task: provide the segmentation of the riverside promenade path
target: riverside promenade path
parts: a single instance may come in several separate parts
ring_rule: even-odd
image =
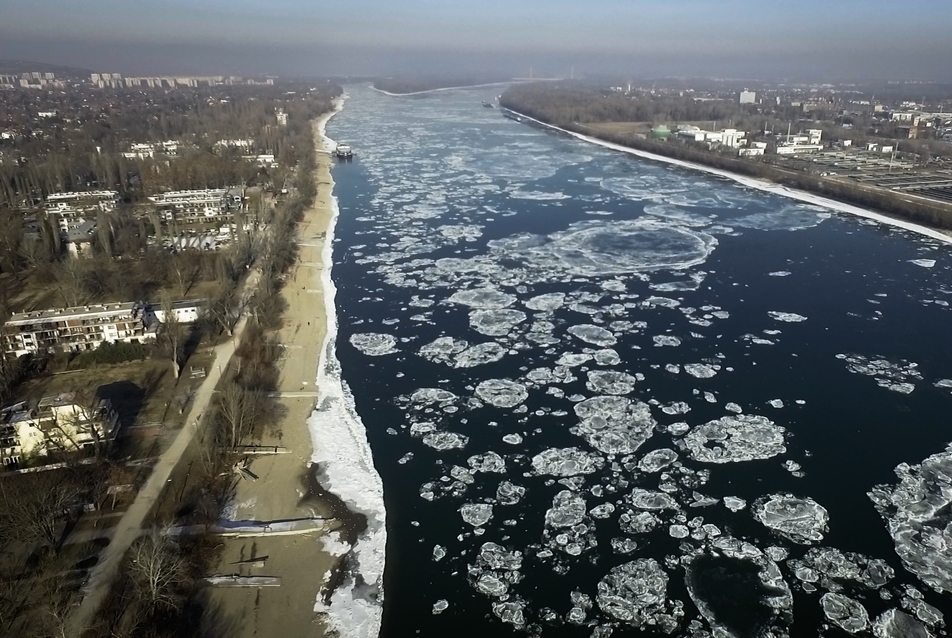
[[[244,314],[234,328],[232,338],[216,347],[214,363],[210,367],[204,381],[196,393],[185,423],[171,445],[159,458],[143,488],[138,492],[132,504],[114,528],[110,542],[103,550],[96,565],[91,571],[86,588],[87,593],[69,621],[67,628],[67,636],[78,638],[87,630],[106,597],[124,556],[135,540],[141,535],[143,522],[160,497],[172,472],[200,429],[202,418],[214,394],[215,389],[243,336],[248,317]],[[257,287],[259,273],[256,269],[250,274],[243,287],[242,298],[245,302]]]

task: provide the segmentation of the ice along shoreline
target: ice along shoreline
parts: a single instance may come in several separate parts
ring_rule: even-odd
[[[568,130],[536,119],[512,109],[502,109],[540,126],[567,134],[579,140],[613,150],[637,156],[642,158],[696,170],[726,178],[748,187],[807,203],[854,215],[920,234],[945,243],[952,243],[952,235],[938,230],[903,220],[867,209],[817,195],[806,191],[791,188],[769,181],[744,176],[717,168],[664,156],[610,142],[591,136]]]
[[[340,212],[338,200],[332,189],[331,201],[332,215],[325,238],[321,258],[321,283],[327,329],[318,364],[317,383],[317,406],[307,421],[313,446],[311,464],[317,468],[316,478],[323,488],[339,497],[351,511],[366,517],[367,524],[352,545],[342,541],[340,532],[332,532],[322,537],[326,551],[342,557],[340,580],[333,591],[322,595],[315,604],[315,611],[327,614],[329,628],[345,636],[359,638],[376,638],[381,627],[386,543],[386,516],[381,478],[375,469],[365,427],[356,412],[353,397],[342,378],[340,364],[336,356],[336,341],[339,329],[335,302],[336,290],[332,277],[334,233]],[[326,123],[343,109],[346,94],[337,102],[333,111],[319,121],[317,129],[324,152],[333,153],[335,144],[326,134]]]

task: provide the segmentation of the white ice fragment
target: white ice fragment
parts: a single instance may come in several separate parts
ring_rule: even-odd
[[[516,485],[508,481],[502,481],[498,486],[496,496],[498,503],[505,506],[514,505],[518,503],[526,493],[526,488],[521,486]]]
[[[463,521],[475,527],[481,527],[491,519],[493,515],[493,509],[492,505],[483,503],[465,503],[459,509]]]
[[[469,439],[464,435],[452,432],[432,432],[424,436],[423,443],[428,446],[438,450],[461,449],[467,444]]]
[[[797,543],[808,544],[821,541],[827,529],[829,518],[827,510],[809,497],[800,498],[789,494],[778,494],[758,499],[751,508],[754,519],[784,537]]]
[[[444,599],[440,599],[433,604],[432,610],[433,615],[439,615],[449,607],[449,603]]]
[[[777,311],[768,311],[768,315],[773,319],[777,321],[793,323],[802,322],[806,321],[808,317],[794,313]]]
[[[626,373],[617,371],[607,370],[594,370],[588,372],[588,380],[585,387],[597,394],[618,395],[630,394],[635,388],[636,378]]]
[[[638,463],[638,469],[643,472],[648,473],[657,472],[673,463],[677,460],[678,456],[676,452],[668,448],[662,448],[652,451],[645,455]]]
[[[656,335],[652,337],[656,347],[670,346],[675,347],[681,345],[681,339],[675,336],[665,335]]]
[[[865,608],[858,602],[841,594],[829,592],[823,595],[820,600],[826,618],[841,629],[851,634],[862,632],[868,628],[869,622],[868,614]]]
[[[581,522],[585,515],[587,507],[584,498],[577,493],[569,490],[562,490],[553,499],[552,505],[546,513],[545,518],[546,525],[553,527],[571,527]]]
[[[510,306],[516,301],[516,297],[498,290],[489,288],[484,289],[466,290],[458,291],[448,298],[449,302],[468,306],[474,308],[484,309],[503,308]]]
[[[517,445],[521,444],[523,440],[522,436],[516,433],[511,433],[503,436],[502,439],[505,443],[512,445]]]
[[[525,386],[519,383],[506,379],[490,379],[481,382],[476,388],[475,392],[478,397],[484,401],[497,407],[506,408],[512,408],[522,403],[528,396],[528,392]]]
[[[507,336],[514,327],[527,319],[526,314],[517,310],[500,308],[473,310],[469,316],[469,324],[475,331],[488,336]]]
[[[936,264],[936,260],[932,259],[912,259],[908,262],[925,268],[933,268]]]
[[[349,341],[354,347],[362,353],[368,356],[382,356],[392,354],[399,351],[396,347],[397,339],[392,335],[381,333],[357,333],[351,335]]]
[[[565,477],[593,473],[601,466],[601,458],[596,455],[586,452],[574,447],[568,448],[554,448],[546,450],[533,457],[532,464],[535,471],[539,474]]]
[[[654,619],[664,611],[666,601],[668,577],[654,558],[641,558],[612,568],[598,584],[597,602],[600,609],[613,618],[627,623],[636,628],[654,624]]]
[[[714,366],[706,364],[702,364],[686,364],[683,366],[686,373],[697,378],[702,379],[710,378],[716,375],[720,366]]]
[[[585,342],[601,347],[610,346],[614,345],[617,341],[616,337],[609,331],[604,328],[590,324],[580,324],[568,328],[568,332],[577,338]]]
[[[561,307],[564,303],[565,295],[562,293],[549,293],[536,296],[525,302],[525,306],[531,310],[541,312],[551,312]]]
[[[781,409],[785,406],[784,405],[783,401],[780,399],[773,399],[766,402],[772,407],[777,409]]]
[[[728,402],[730,403],[725,404],[725,409],[736,414],[739,414],[743,412],[742,408],[739,404],[732,402]]]
[[[738,497],[730,496],[726,496],[722,498],[726,508],[733,512],[741,511],[746,508],[747,502],[743,499]]]

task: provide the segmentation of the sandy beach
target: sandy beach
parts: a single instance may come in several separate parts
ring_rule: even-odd
[[[279,436],[265,436],[261,445],[284,447],[285,454],[255,456],[249,468],[259,480],[238,482],[234,504],[229,519],[265,522],[335,515],[326,504],[309,490],[309,465],[312,454],[312,442],[306,421],[316,405],[317,366],[328,329],[322,279],[324,245],[334,214],[330,169],[333,159],[324,141],[323,126],[336,110],[315,122],[317,197],[299,225],[299,259],[288,275],[283,293],[288,306],[277,338],[284,349],[279,387],[284,414]],[[315,601],[338,558],[324,551],[321,537],[325,532],[313,531],[297,535],[226,538],[213,573],[276,577],[281,579],[279,587],[217,588],[210,590],[211,615],[227,622],[230,635],[240,638],[259,636],[323,636],[326,630],[319,614],[314,611]],[[264,559],[263,564],[240,563],[253,558]]]

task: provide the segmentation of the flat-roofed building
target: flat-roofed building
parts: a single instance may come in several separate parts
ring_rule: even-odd
[[[104,342],[143,343],[155,339],[157,324],[148,305],[140,302],[128,302],[91,305],[78,307],[26,312],[14,314],[2,327],[3,350],[16,356],[33,353],[55,351],[79,351],[95,349]]]
[[[150,201],[157,207],[166,220],[179,219],[196,219],[216,217],[227,213],[234,208],[241,205],[243,189],[239,188],[228,188],[224,189],[209,189],[178,191],[168,192],[149,197]]]
[[[88,401],[77,398],[75,393],[70,392],[42,398],[35,406],[22,402],[0,410],[0,463],[5,466],[21,464],[26,461],[59,452],[67,453],[107,445],[115,438],[119,423],[119,416],[108,399],[93,397]]]

